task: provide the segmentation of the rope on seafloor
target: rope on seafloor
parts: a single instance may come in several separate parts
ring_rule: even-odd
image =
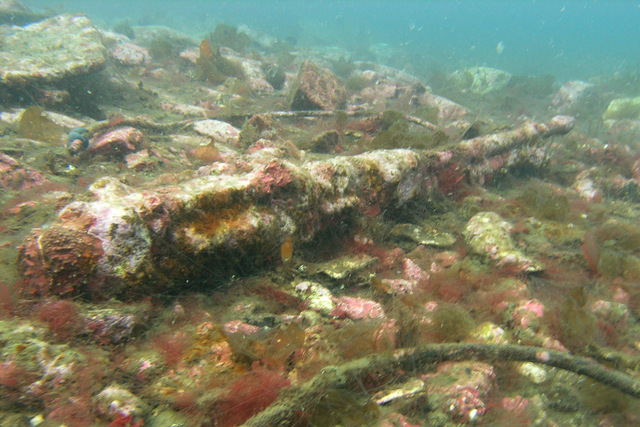
[[[130,126],[162,133],[175,131],[183,129],[199,119],[187,119],[178,121],[163,123],[154,122],[147,117],[138,117],[134,118],[123,118],[119,120],[108,120],[97,122],[87,128],[91,135],[104,132],[116,127],[126,126]],[[269,117],[278,118],[298,118],[321,117],[333,117],[340,113],[344,113],[349,117],[380,117],[382,113],[375,113],[363,110],[352,111],[332,110],[305,110],[303,111],[281,111],[257,113],[222,115],[212,117],[212,119],[228,122],[244,120],[248,119],[256,114],[261,114]],[[440,130],[438,126],[430,122],[411,115],[404,115],[404,119],[408,122],[421,126],[434,132]]]
[[[281,111],[258,113],[267,116],[275,118],[298,118],[321,117],[333,117],[339,114],[344,114],[350,117],[381,117],[381,113],[377,113],[365,110],[346,111],[340,110],[302,110],[300,111]],[[411,115],[404,115],[403,118],[407,121],[418,125],[433,131],[437,131],[441,129],[438,126],[430,122]],[[218,116],[217,119],[225,121],[230,121],[250,118],[253,114],[242,115]]]
[[[133,118],[124,118],[116,120],[112,119],[107,120],[94,123],[87,127],[91,136],[117,127],[128,126],[143,129],[147,129],[156,132],[169,132],[183,129],[196,120],[192,119],[189,119],[172,122],[162,123],[155,122],[146,117],[137,117]]]
[[[591,378],[636,398],[640,398],[640,380],[617,370],[607,368],[594,360],[540,347],[512,345],[461,343],[448,343],[446,344],[430,344],[408,349],[400,349],[392,353],[375,355],[351,361],[339,366],[328,366],[310,380],[300,385],[282,390],[278,399],[263,411],[246,421],[244,427],[256,427],[270,425],[289,425],[294,423],[301,410],[321,398],[328,389],[348,387],[356,379],[377,372],[391,372],[397,369],[419,369],[431,364],[452,361],[480,360],[490,362],[530,362],[551,366]]]

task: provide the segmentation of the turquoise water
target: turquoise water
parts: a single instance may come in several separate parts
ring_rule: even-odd
[[[410,58],[406,64],[398,63],[388,64],[399,68],[408,67],[418,75],[422,69],[432,67],[448,70],[478,64],[499,68],[518,74],[553,74],[557,79],[585,78],[599,74],[638,68],[640,53],[640,3],[636,1],[444,1],[440,2],[408,1],[263,1],[129,1],[91,2],[75,0],[60,2],[34,1],[24,2],[35,8],[47,6],[88,15],[98,23],[112,23],[127,19],[133,24],[162,24],[199,37],[211,31],[219,22],[235,25],[244,24],[276,37],[293,39],[301,45],[342,46],[361,53],[375,44],[386,43],[390,49],[403,53]],[[499,53],[496,49],[500,43],[505,48]]]

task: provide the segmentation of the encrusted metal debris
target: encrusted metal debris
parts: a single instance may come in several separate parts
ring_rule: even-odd
[[[433,227],[422,226],[413,224],[399,224],[392,229],[393,235],[410,240],[421,245],[443,248],[451,247],[456,242],[457,238],[454,234],[441,231]]]

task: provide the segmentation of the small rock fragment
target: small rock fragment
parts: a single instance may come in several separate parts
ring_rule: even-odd
[[[313,138],[310,143],[310,150],[317,153],[329,153],[333,152],[338,144],[339,140],[339,136],[338,132],[334,130],[332,130],[321,133]]]
[[[125,158],[126,163],[128,168],[138,171],[149,170],[155,168],[157,158],[150,155],[149,150],[142,150],[137,152],[129,154]]]
[[[102,344],[108,343],[117,344],[121,343],[132,337],[136,332],[143,329],[151,311],[151,305],[146,303],[127,306],[118,304],[114,307],[93,307],[89,306],[85,313],[83,313],[84,329],[91,334],[92,339]]]
[[[91,140],[88,150],[93,153],[99,154],[120,155],[130,152],[136,151],[141,148],[144,136],[140,131],[132,127],[125,127],[110,131],[95,137]]]
[[[116,384],[106,388],[97,395],[97,411],[104,416],[110,417],[114,421],[113,424],[122,420],[129,420],[137,425],[143,425],[143,417],[148,409],[142,400],[129,391]]]
[[[558,111],[564,111],[575,106],[591,92],[595,86],[594,84],[578,80],[572,80],[563,84],[555,95],[551,105]]]
[[[362,298],[350,297],[343,297],[339,298],[335,298],[334,301],[336,305],[329,315],[344,318],[348,318],[353,320],[374,319],[378,319],[385,318],[384,310],[380,304],[374,301]]]
[[[298,283],[295,287],[296,294],[301,298],[309,303],[309,309],[316,311],[323,314],[327,315],[335,308],[335,303],[333,300],[333,296],[327,288],[318,283],[306,281]]]
[[[137,66],[151,63],[151,58],[148,49],[136,45],[130,42],[123,41],[117,44],[110,49],[108,53],[110,57],[114,59],[118,63],[124,66]]]
[[[365,254],[353,256],[347,256],[334,260],[327,261],[316,266],[315,270],[316,274],[322,274],[334,280],[341,280],[346,279],[371,266],[378,262],[378,258],[372,257]]]
[[[412,378],[402,384],[395,384],[391,387],[385,389],[375,393],[372,399],[377,405],[385,405],[390,403],[399,399],[412,399],[425,394],[425,384],[420,378]]]
[[[336,110],[344,105],[346,98],[346,91],[343,83],[331,72],[316,65],[310,61],[306,60],[301,66],[297,78],[292,87],[290,108],[293,110]]]
[[[512,75],[504,71],[487,67],[473,67],[457,71],[452,74],[452,78],[461,90],[470,92],[477,95],[483,95],[503,89],[510,82]]]
[[[482,417],[487,412],[487,406],[484,400],[493,387],[495,376],[493,366],[480,362],[447,362],[438,366],[436,373],[432,373],[421,376],[427,387],[430,406],[443,413],[457,422],[471,422]]]
[[[209,137],[216,142],[233,144],[237,144],[239,139],[240,130],[225,122],[211,119],[196,121],[193,125],[195,131],[201,135]]]
[[[546,368],[540,365],[528,362],[524,362],[519,365],[518,370],[522,375],[530,379],[533,383],[538,384],[544,383],[547,379],[547,372]]]
[[[499,266],[506,265],[513,265],[518,267],[521,271],[529,273],[542,271],[543,267],[534,261],[525,256],[520,250],[516,248],[510,237],[511,225],[500,216],[494,212],[480,212],[470,219],[463,232],[465,242],[471,251],[477,255],[497,262]]]
[[[456,236],[453,234],[440,231],[432,227],[428,227],[412,224],[397,224],[392,231],[393,235],[410,240],[420,245],[437,247],[442,248],[447,248],[452,246],[456,240]]]
[[[40,185],[47,181],[43,174],[29,167],[21,165],[16,159],[7,155],[0,153],[0,188],[5,189],[26,189]]]
[[[279,65],[272,64],[267,67],[264,73],[264,77],[267,82],[274,88],[272,89],[278,90],[282,89],[285,83],[286,79],[286,75],[283,69]]]

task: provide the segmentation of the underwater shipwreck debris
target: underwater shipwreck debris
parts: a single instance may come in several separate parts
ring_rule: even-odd
[[[233,170],[196,177],[164,188],[161,184],[152,192],[127,186],[112,178],[102,178],[91,187],[97,201],[75,202],[63,209],[51,229],[65,230],[64,236],[84,236],[80,244],[74,239],[56,241],[55,248],[38,248],[39,236],[47,231],[35,230],[20,248],[19,268],[24,273],[20,288],[28,294],[57,293],[60,274],[55,265],[42,261],[66,252],[73,253],[75,245],[85,245],[87,239],[91,240],[92,253],[86,266],[82,258],[67,266],[64,284],[60,289],[64,294],[84,288],[84,283],[95,282],[91,293],[115,296],[129,289],[159,286],[152,278],[157,274],[170,274],[172,263],[154,262],[154,254],[165,252],[160,240],[152,237],[157,216],[146,212],[151,209],[161,215],[163,224],[172,223],[169,233],[156,236],[174,243],[175,247],[189,257],[205,263],[210,259],[242,257],[245,261],[263,259],[280,250],[280,243],[300,230],[307,230],[303,239],[309,241],[339,218],[347,222],[358,216],[364,206],[376,205],[383,209],[400,207],[411,201],[422,200],[439,190],[433,183],[438,171],[461,158],[478,177],[508,170],[521,155],[519,146],[556,134],[570,132],[573,121],[569,118],[557,117],[546,123],[527,123],[516,130],[472,139],[448,151],[377,150],[350,157],[339,157],[296,165],[290,162],[257,156],[250,157],[240,173]],[[181,265],[179,272],[185,275],[196,273],[194,264]],[[486,155],[504,156],[504,161],[487,162]],[[479,162],[481,167],[474,171],[474,162]],[[40,254],[35,260],[28,254]]]

